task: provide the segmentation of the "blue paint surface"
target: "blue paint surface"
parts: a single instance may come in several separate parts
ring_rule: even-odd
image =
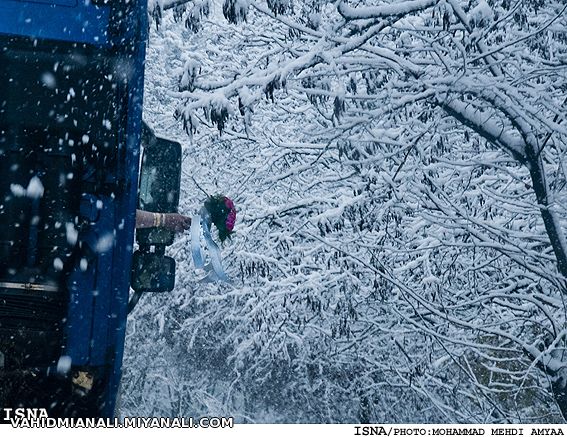
[[[18,36],[28,36],[33,38],[93,44],[99,46],[105,46],[109,45],[108,30],[110,8],[95,6],[88,2],[80,4],[76,1],[70,0],[31,2],[8,0],[0,0],[0,28],[3,33]]]

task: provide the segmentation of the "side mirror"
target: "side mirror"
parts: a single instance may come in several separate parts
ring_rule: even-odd
[[[138,209],[153,212],[164,213],[177,212],[180,194],[181,166],[181,145],[177,142],[157,137],[146,127],[143,132],[142,143],[144,147],[141,167],[138,203]],[[138,245],[169,245],[173,243],[175,233],[161,228],[138,229],[136,234]]]
[[[152,212],[163,213],[177,212],[180,194],[181,166],[181,145],[177,142],[155,136],[150,128],[144,122],[142,130],[142,138],[143,152],[140,175],[138,202],[138,209]],[[174,232],[161,228],[148,228],[136,230],[136,240],[140,248],[133,256],[131,283],[132,288],[137,292],[161,292],[173,290],[175,282],[175,260],[164,255],[165,247],[172,244],[174,240]]]
[[[137,251],[133,255],[132,272],[132,288],[138,292],[168,292],[173,290],[175,283],[175,259],[155,253],[144,253]]]

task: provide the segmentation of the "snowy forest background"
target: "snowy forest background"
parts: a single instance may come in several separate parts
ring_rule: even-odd
[[[121,403],[124,416],[234,416],[238,422],[490,422],[563,422],[567,414],[567,244],[564,232],[567,226],[567,6],[563,0],[303,0],[194,0],[172,9],[173,0],[151,1],[152,27],[146,66],[145,118],[158,134],[181,141],[184,150],[181,213],[194,214],[205,200],[192,178],[211,194],[224,193],[235,200],[238,210],[236,234],[223,248],[224,261],[234,285],[199,283],[191,262],[188,233],[178,237],[170,250],[178,265],[176,289],[170,294],[144,296],[129,319]]]

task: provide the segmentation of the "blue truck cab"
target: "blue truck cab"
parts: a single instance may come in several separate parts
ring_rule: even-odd
[[[179,195],[180,144],[156,138],[142,122],[144,60],[148,26],[145,0],[0,0],[0,407],[47,408],[49,416],[113,417],[120,377],[131,282],[139,292],[171,290],[175,263],[163,253],[173,236],[160,229],[143,230],[138,240],[140,248],[133,257],[136,207],[164,213],[176,209]],[[140,142],[144,136],[149,152],[139,186]],[[174,167],[177,171],[172,178],[164,170]]]

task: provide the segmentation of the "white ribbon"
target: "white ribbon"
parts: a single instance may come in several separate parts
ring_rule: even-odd
[[[210,215],[204,206],[198,215],[193,216],[190,229],[191,237],[191,249],[194,265],[196,269],[202,269],[209,273],[200,281],[209,282],[213,282],[217,281],[230,282],[229,278],[222,267],[220,247],[213,241],[210,231],[212,221]],[[206,265],[203,261],[204,257],[201,245],[201,234],[203,235],[209,255],[209,261]]]

